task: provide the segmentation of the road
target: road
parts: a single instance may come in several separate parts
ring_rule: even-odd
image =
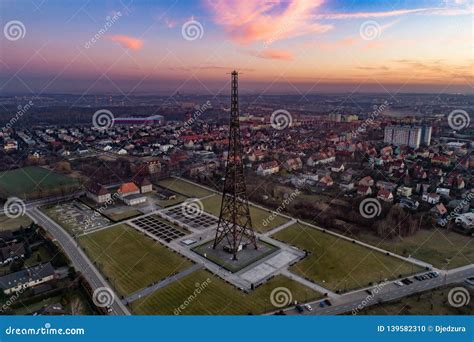
[[[284,310],[285,314],[290,315],[333,315],[351,312],[356,315],[360,310],[356,310],[360,306],[365,307],[383,302],[389,301],[425,291],[446,285],[458,283],[462,283],[466,278],[474,276],[474,265],[470,265],[447,271],[440,271],[439,277],[422,281],[418,281],[409,276],[413,283],[399,287],[393,281],[378,285],[378,292],[372,296],[363,289],[343,294],[335,298],[330,298],[332,306],[321,308],[319,306],[320,300],[308,303],[312,306],[313,311],[309,311],[305,309],[303,313],[298,313],[294,307],[290,308]]]
[[[72,262],[73,265],[77,271],[81,272],[90,284],[93,290],[94,290],[100,287],[106,287],[113,291],[113,289],[102,276],[78,245],[77,242],[56,223],[48,217],[41,213],[37,207],[32,206],[28,206],[26,213],[33,221],[44,228],[57,240]],[[111,307],[112,310],[111,314],[118,315],[129,315],[131,314],[125,305],[120,300],[114,292],[115,300]]]

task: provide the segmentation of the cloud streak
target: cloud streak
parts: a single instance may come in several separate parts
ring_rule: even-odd
[[[238,44],[245,45],[251,44],[257,42],[270,43],[313,33],[322,33],[332,29],[333,25],[321,24],[313,21],[313,14],[316,9],[321,6],[324,0],[297,0],[282,2],[275,0],[271,0],[263,2],[255,1],[213,0],[207,0],[207,6],[211,10],[215,22],[224,28],[225,32],[230,36],[232,40]]]
[[[107,38],[112,41],[118,43],[123,47],[127,49],[136,50],[140,50],[143,46],[143,40],[141,39],[125,35],[114,35],[112,36],[108,36]]]

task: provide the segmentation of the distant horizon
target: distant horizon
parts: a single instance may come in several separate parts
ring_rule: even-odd
[[[33,7],[27,0],[1,2],[0,9],[3,34],[0,38],[0,93],[73,93],[90,94],[106,92],[131,93],[158,93],[169,94],[178,91],[193,93],[219,93],[228,89],[229,78],[226,74],[235,68],[242,72],[241,91],[279,94],[338,93],[357,91],[379,93],[474,93],[474,63],[472,53],[472,21],[474,6],[470,0],[371,1],[333,0],[297,0],[258,2],[241,2],[230,0],[206,0],[181,2],[166,0],[155,3],[147,1],[121,1],[93,2],[82,0],[59,2],[42,2]],[[37,20],[41,14],[47,14],[47,20]]]

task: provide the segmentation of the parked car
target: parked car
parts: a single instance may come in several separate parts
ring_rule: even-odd
[[[330,301],[326,299],[326,300],[320,302],[319,305],[321,308],[325,307],[330,306],[332,305]]]
[[[394,284],[400,287],[404,285],[404,283],[400,281],[395,281]]]
[[[305,307],[308,311],[312,311],[313,310],[310,304],[306,304],[304,305]]]

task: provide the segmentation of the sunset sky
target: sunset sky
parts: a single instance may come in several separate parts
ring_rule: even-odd
[[[472,0],[372,1],[341,0],[247,1],[216,0],[186,1],[143,1],[1,0],[0,5],[0,19],[3,33],[0,38],[0,93],[95,93],[106,92],[122,94],[193,92],[205,94],[227,90],[228,72],[235,68],[242,72],[243,92],[282,93],[301,93],[370,91],[383,92],[453,92],[474,93],[473,17],[474,7]],[[11,21],[19,21],[24,27],[24,37],[12,40],[6,28]]]

